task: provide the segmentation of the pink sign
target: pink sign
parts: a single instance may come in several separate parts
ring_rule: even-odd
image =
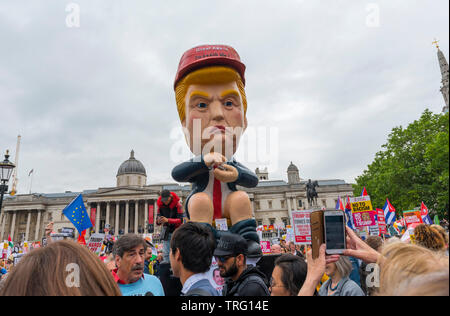
[[[372,226],[376,225],[375,215],[375,211],[364,211],[362,212],[357,212],[352,214],[353,216],[354,223],[356,227],[363,227]]]
[[[263,254],[270,254],[271,252],[271,248],[270,241],[260,241],[261,249]]]

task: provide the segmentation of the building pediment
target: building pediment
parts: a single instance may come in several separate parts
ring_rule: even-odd
[[[122,195],[129,195],[142,194],[157,193],[152,190],[145,189],[143,188],[123,187],[119,187],[121,188],[111,188],[99,189],[94,196],[93,194],[92,197],[104,197]]]

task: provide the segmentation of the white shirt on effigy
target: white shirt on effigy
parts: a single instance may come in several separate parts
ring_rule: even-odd
[[[203,192],[207,194],[210,198],[212,202],[213,200],[214,180],[215,179],[214,174],[214,170],[210,170],[212,171],[209,171],[209,181],[207,186]],[[225,201],[229,194],[233,193],[232,192],[228,186],[228,183],[222,182],[221,183],[222,203],[222,215],[224,210]]]

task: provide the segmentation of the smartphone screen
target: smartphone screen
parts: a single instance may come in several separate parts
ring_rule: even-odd
[[[336,249],[345,249],[345,242],[344,219],[344,215],[325,215],[325,224],[326,248],[327,250]]]

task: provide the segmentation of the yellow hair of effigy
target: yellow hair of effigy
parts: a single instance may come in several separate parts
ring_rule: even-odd
[[[187,91],[190,85],[196,84],[203,85],[213,85],[236,82],[241,96],[244,111],[244,115],[246,115],[247,109],[247,103],[244,84],[238,72],[231,68],[222,66],[212,66],[210,67],[202,68],[198,70],[191,72],[178,83],[175,89],[175,96],[179,115],[181,123],[185,120],[186,108],[185,100]]]

